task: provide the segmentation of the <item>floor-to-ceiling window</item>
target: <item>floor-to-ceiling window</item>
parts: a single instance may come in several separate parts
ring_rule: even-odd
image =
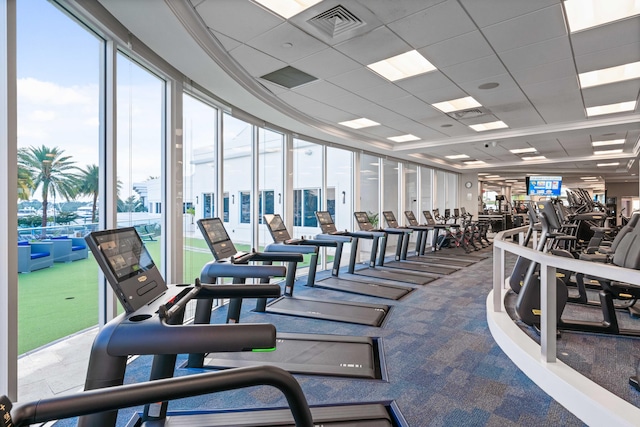
[[[418,194],[418,169],[417,165],[411,164],[403,164],[403,170],[404,180],[403,191],[404,191],[402,212],[398,212],[396,216],[399,224],[408,224],[404,212],[409,211],[413,212],[417,219],[420,212],[419,213]]]
[[[196,224],[197,220],[201,218],[210,218],[220,214],[220,210],[216,209],[217,175],[216,157],[217,151],[217,109],[194,97],[186,94],[183,97],[183,125],[184,129],[183,146],[183,172],[184,176],[183,203],[183,230],[184,234],[183,267],[183,276],[185,283],[189,283],[199,276],[200,271],[206,262],[211,260],[211,256]]]
[[[259,223],[261,224],[259,228],[259,241],[258,246],[263,247],[273,241],[266,227],[263,223],[262,218],[263,214],[283,214],[283,205],[285,196],[284,191],[284,164],[283,160],[284,142],[284,134],[263,128],[258,128],[258,166],[259,176],[258,183]]]
[[[293,199],[293,219],[295,235],[297,236],[310,234],[319,232],[315,212],[321,209],[321,194],[323,170],[322,146],[321,145],[298,139],[294,139],[293,144],[293,186],[294,190]]]
[[[83,245],[83,235],[97,228],[100,207],[96,202],[98,193],[100,97],[100,57],[105,48],[103,40],[45,0],[17,1],[17,72],[19,217],[17,226],[19,239],[18,254],[19,273],[18,282],[18,353],[24,353],[98,323],[98,269],[85,248],[72,251],[72,247]],[[36,253],[49,255],[32,259],[30,255]]]
[[[353,204],[354,200],[353,187],[353,153],[350,151],[333,147],[328,147],[326,151],[327,195],[327,203],[326,210],[330,212],[338,230],[351,230],[353,222]],[[341,265],[347,265],[349,260],[348,253],[346,250],[341,259]],[[327,255],[330,256],[333,251],[328,251]]]
[[[420,167],[420,202],[417,209],[413,212],[420,223],[425,220],[422,211],[431,211],[433,208],[433,176],[434,172],[433,169],[425,167]]]
[[[236,245],[244,245],[248,248],[253,244],[252,239],[251,217],[252,201],[251,197],[253,172],[252,157],[253,131],[254,127],[250,124],[225,113],[223,117],[223,188],[225,203],[225,215],[227,232]]]
[[[381,159],[375,156],[367,154],[361,154],[360,159],[360,211],[367,212],[372,223],[377,227],[379,223],[379,175]]]
[[[399,170],[398,163],[399,162],[387,159],[383,159],[382,164],[383,175],[382,202],[382,211],[389,211],[396,215],[398,214],[399,198]],[[399,240],[398,236],[391,235],[387,240],[387,254],[393,253]],[[379,222],[380,227],[386,227],[388,226],[381,212]]]

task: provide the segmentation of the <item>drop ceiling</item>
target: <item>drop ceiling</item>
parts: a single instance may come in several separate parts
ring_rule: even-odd
[[[324,0],[287,20],[251,0],[140,0],[133,2],[118,0],[99,0],[102,5],[132,33],[180,71],[233,106],[273,124],[329,142],[464,173],[499,173],[502,178],[521,177],[527,174],[559,174],[580,184],[579,176],[596,175],[607,181],[637,180],[640,127],[640,78],[583,89],[579,87],[578,74],[640,60],[640,15],[569,34],[562,0]],[[438,70],[392,82],[371,71],[367,65],[414,49],[431,62]],[[361,23],[348,30],[331,33],[309,21],[337,6],[345,9]],[[481,111],[456,118],[437,110],[430,104],[470,96],[482,105]],[[286,67],[293,67],[317,79],[289,89],[261,77]],[[586,118],[586,107],[636,100],[635,111]],[[594,155],[593,140],[625,139],[620,154]],[[482,132],[473,131],[468,125],[501,119],[508,128]],[[354,130],[338,123],[365,117],[381,125]],[[420,140],[395,143],[387,138],[409,134],[415,135]],[[509,150],[534,146],[536,153],[514,154]],[[445,156],[466,154],[469,158],[452,160]],[[597,167],[602,162],[618,162],[619,166]],[[485,164],[469,166],[464,161],[481,160]],[[527,156],[545,156],[544,160],[522,160]]]

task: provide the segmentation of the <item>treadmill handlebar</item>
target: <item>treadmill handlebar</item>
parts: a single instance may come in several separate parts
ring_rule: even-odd
[[[412,230],[409,228],[391,227],[389,228],[385,228],[381,230],[390,234],[411,234]]]
[[[233,284],[223,284],[215,285],[205,284],[202,287],[198,296],[205,298],[215,298],[219,299],[228,298],[278,298],[281,294],[281,289],[279,284],[253,284],[249,285]],[[201,278],[203,281],[207,281],[212,278],[206,276]],[[286,274],[281,274],[283,278]],[[256,276],[251,276],[249,277],[253,278]]]
[[[254,278],[259,279],[275,277],[282,277],[286,276],[286,267],[282,266],[262,265],[251,265],[236,263],[214,261],[210,261],[204,265],[201,271],[201,279],[207,283],[211,283],[204,280],[203,276],[207,277],[207,280],[211,278],[243,278],[241,279]]]
[[[372,239],[384,237],[386,236],[386,232],[379,230],[372,230],[370,231],[356,231],[348,232],[349,235],[353,237],[358,238]]]
[[[163,379],[135,384],[117,386],[94,390],[15,405],[10,413],[13,424],[7,424],[17,427],[66,418],[113,410],[156,402],[261,385],[269,385],[277,388],[285,395],[297,427],[313,427],[313,422],[307,401],[299,384],[291,374],[279,368],[271,366],[254,366],[256,367],[239,368],[218,372],[198,374],[175,378]],[[3,403],[6,399],[1,395]],[[3,418],[4,423],[9,420]]]
[[[338,232],[341,234],[319,234],[315,236],[315,239],[320,240],[334,241],[335,242],[349,243],[353,240],[349,234],[348,236],[348,232]]]
[[[264,249],[264,253],[268,254],[272,253],[276,253],[283,254],[281,253],[304,254],[313,254],[318,253],[318,248],[317,246],[302,244],[290,244],[276,243],[272,243],[267,245]]]
[[[299,253],[293,253],[289,250],[285,252],[273,252],[269,253],[263,252],[253,252],[248,260],[248,261],[269,262],[303,262],[303,255]]]
[[[203,324],[181,325],[170,325],[166,323],[158,316],[152,316],[148,318],[137,319],[135,314],[119,324],[111,330],[106,350],[109,355],[116,357],[135,355],[147,355],[193,353],[224,352],[249,351],[255,349],[265,349],[274,348],[276,341],[276,327],[271,324],[233,324],[217,325]]]

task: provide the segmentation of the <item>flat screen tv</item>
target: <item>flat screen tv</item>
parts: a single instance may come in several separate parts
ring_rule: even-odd
[[[562,176],[532,176],[528,177],[527,194],[531,196],[560,196],[561,192],[562,180]]]

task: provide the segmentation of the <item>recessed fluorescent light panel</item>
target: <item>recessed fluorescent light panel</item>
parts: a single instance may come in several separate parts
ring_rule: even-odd
[[[635,0],[565,0],[564,3],[569,27],[571,32],[575,32],[632,16],[640,14],[640,3]]]
[[[624,112],[631,111],[635,110],[636,104],[636,100],[612,104],[590,107],[586,108],[587,117]]]
[[[529,148],[514,149],[510,150],[511,153],[516,154],[532,153],[537,151],[537,149],[533,147],[527,147]]]
[[[594,151],[594,155],[600,155],[615,154],[619,154],[623,152],[623,149],[612,149],[610,150],[602,150]]]
[[[380,125],[381,124],[365,118],[362,118],[358,119],[348,121],[340,122],[339,123],[339,124],[355,129],[357,129]]]
[[[452,155],[444,156],[448,159],[454,160],[459,159],[469,158],[469,156],[465,154],[459,154],[457,155]]]
[[[404,142],[415,141],[420,140],[420,138],[411,134],[408,134],[404,135],[386,138],[388,139],[399,143]]]
[[[390,81],[394,81],[410,77],[432,71],[437,69],[428,60],[415,50],[414,50],[368,65],[367,67]]]
[[[254,0],[255,2],[260,4],[286,19],[288,19],[297,14],[320,2],[322,0]]]
[[[619,162],[613,162],[609,163],[600,163],[596,165],[599,167],[616,166],[620,165],[619,164]]]
[[[579,74],[580,87],[585,88],[607,84],[627,80],[635,79],[640,77],[640,61],[632,63],[625,64],[608,68],[587,72]]]
[[[485,164],[485,162],[480,160],[476,160],[472,161],[466,161],[464,162],[465,164],[470,166],[475,165],[480,165]]]
[[[472,125],[469,125],[469,127],[478,132],[497,129],[506,128],[508,127],[504,122],[500,121],[494,121],[496,122],[491,122]]]
[[[526,156],[522,157],[522,160],[526,161],[543,160],[547,158],[544,156]]]
[[[466,97],[432,104],[432,106],[445,113],[473,108],[477,107],[481,107],[482,105],[476,101],[473,97],[470,96]]]
[[[593,147],[606,146],[615,145],[619,145],[624,144],[625,140],[626,139],[615,139],[617,140],[599,141],[593,141],[592,144]]]
[[[485,178],[500,178],[500,175],[486,175]]]
[[[586,177],[582,177],[579,179],[588,180],[599,179],[595,176],[588,176]]]

